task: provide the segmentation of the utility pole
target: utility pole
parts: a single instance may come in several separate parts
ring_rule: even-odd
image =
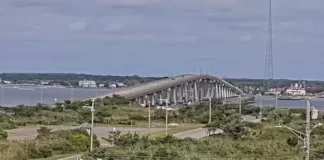
[[[276,93],[275,106],[275,110],[277,110],[278,106],[278,93]]]
[[[168,134],[168,99],[166,99],[166,123],[165,121],[166,125],[165,123],[166,137]]]
[[[152,102],[148,101],[149,113],[148,117],[149,117],[148,123],[149,131],[149,136],[151,133],[151,103]]]
[[[73,85],[68,81],[66,81],[70,87],[71,89],[71,100],[70,100],[72,104],[73,100]]]
[[[166,137],[168,134],[168,99],[159,99],[161,104],[162,104],[164,100],[166,104],[166,106],[165,111],[166,109],[166,113],[165,117],[166,115],[165,123],[165,127]]]
[[[40,87],[41,91],[41,104],[43,104],[43,87],[41,86],[40,85],[41,89]]]
[[[262,98],[262,94],[260,94],[260,124],[262,121],[262,111],[263,105]]]
[[[239,113],[241,116],[242,112],[241,114],[242,110],[242,98],[240,94],[239,96]]]
[[[96,100],[92,99],[91,114],[91,140],[90,151],[93,151],[93,136],[94,130],[93,132],[94,128],[94,110],[95,112],[94,107],[94,101]]]
[[[211,124],[211,105],[212,107],[211,99],[211,95],[209,98],[209,119],[208,123]]]
[[[311,100],[307,100],[306,118],[306,132],[305,130],[306,136],[306,160],[309,160],[310,156],[310,111],[311,113],[310,109],[311,111],[310,104],[311,106],[310,101]]]
[[[4,105],[4,89],[2,85],[0,85],[1,89],[1,105]]]
[[[307,100],[306,117],[306,126],[305,133],[303,133],[299,131],[284,125],[280,125],[275,127],[281,128],[285,128],[293,132],[299,139],[303,141],[304,145],[305,153],[305,160],[310,160],[310,135],[313,130],[318,127],[324,125],[321,123],[319,123],[312,127],[312,129],[310,129],[311,125],[310,123],[311,121],[311,107],[310,100]],[[316,117],[315,119],[317,119]]]

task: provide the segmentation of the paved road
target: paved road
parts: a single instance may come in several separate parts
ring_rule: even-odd
[[[179,133],[175,134],[172,135],[176,137],[179,138],[193,138],[197,139],[201,138],[209,136],[208,135],[205,128],[200,128],[192,130]],[[222,130],[218,129],[215,131],[215,135],[216,134],[223,132]]]
[[[59,160],[80,160],[82,155],[80,154],[78,155],[76,155],[64,158],[58,159]]]
[[[121,131],[121,134],[132,133],[146,134],[149,132],[148,128],[130,127],[111,127],[99,126],[95,126],[94,128],[94,132],[97,136],[99,141],[100,141],[101,145],[106,145],[107,142],[101,139],[101,137],[109,138],[108,137],[109,130],[110,131],[117,130]],[[41,127],[41,125],[37,126],[28,126],[10,130],[7,130],[8,135],[8,139],[15,140],[27,139],[34,138],[37,136],[37,129]],[[68,126],[63,125],[59,126],[45,126],[52,129],[52,131],[60,130],[73,129],[78,128],[78,126]],[[155,132],[160,131],[165,129],[163,128],[151,128],[151,132]]]

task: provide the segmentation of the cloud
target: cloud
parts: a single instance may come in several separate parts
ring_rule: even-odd
[[[35,37],[46,39],[58,38],[65,39],[68,37],[72,39],[84,38],[105,39],[111,40],[113,37],[119,40],[132,41],[136,41],[136,36],[140,40],[171,41],[186,42],[190,43],[205,39],[210,39],[225,38],[229,40],[237,40],[237,35],[243,35],[238,39],[245,40],[262,39],[266,34],[268,2],[257,0],[206,0],[202,1],[190,0],[68,0],[70,1],[62,0],[2,0],[0,3],[0,15],[3,19],[0,25],[3,26],[0,32],[0,36],[11,37],[19,32],[28,30],[31,33],[18,36],[30,38]],[[318,36],[324,33],[319,33],[315,34],[315,30],[320,30],[324,26],[324,22],[317,15],[322,15],[324,11],[318,6],[323,3],[321,0],[312,0],[308,2],[290,0],[274,1],[273,2],[273,21],[274,34],[279,36],[298,35]],[[78,34],[72,34],[78,30]],[[292,39],[292,37],[286,37],[286,39]]]
[[[76,31],[84,31],[86,29],[87,25],[87,23],[85,22],[72,22],[71,24],[70,22],[69,29]]]
[[[244,41],[248,41],[252,40],[252,36],[248,33],[245,34],[241,36],[240,35],[240,40]]]

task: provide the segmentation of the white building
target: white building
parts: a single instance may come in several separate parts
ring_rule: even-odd
[[[108,88],[116,88],[117,87],[116,84],[110,84],[109,83]]]
[[[121,82],[117,83],[116,82],[117,87],[122,88],[122,87],[126,87],[124,83],[119,83]]]
[[[105,84],[99,84],[99,86],[97,87],[101,88],[105,87]]]
[[[91,88],[96,88],[97,86],[97,85],[95,81],[85,80],[81,80],[83,81],[79,81],[79,85],[80,87]]]
[[[306,90],[303,86],[298,84],[297,82],[295,85],[291,85],[291,87],[286,90],[286,94],[295,95],[306,95]]]

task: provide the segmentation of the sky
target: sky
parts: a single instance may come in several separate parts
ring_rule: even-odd
[[[85,73],[89,74],[120,75],[166,76],[187,73],[206,73],[235,78],[263,78],[267,38],[268,8],[268,0],[0,0],[0,72]],[[324,0],[273,0],[273,54],[274,78],[307,79],[313,79],[324,80],[323,70],[324,66]]]

